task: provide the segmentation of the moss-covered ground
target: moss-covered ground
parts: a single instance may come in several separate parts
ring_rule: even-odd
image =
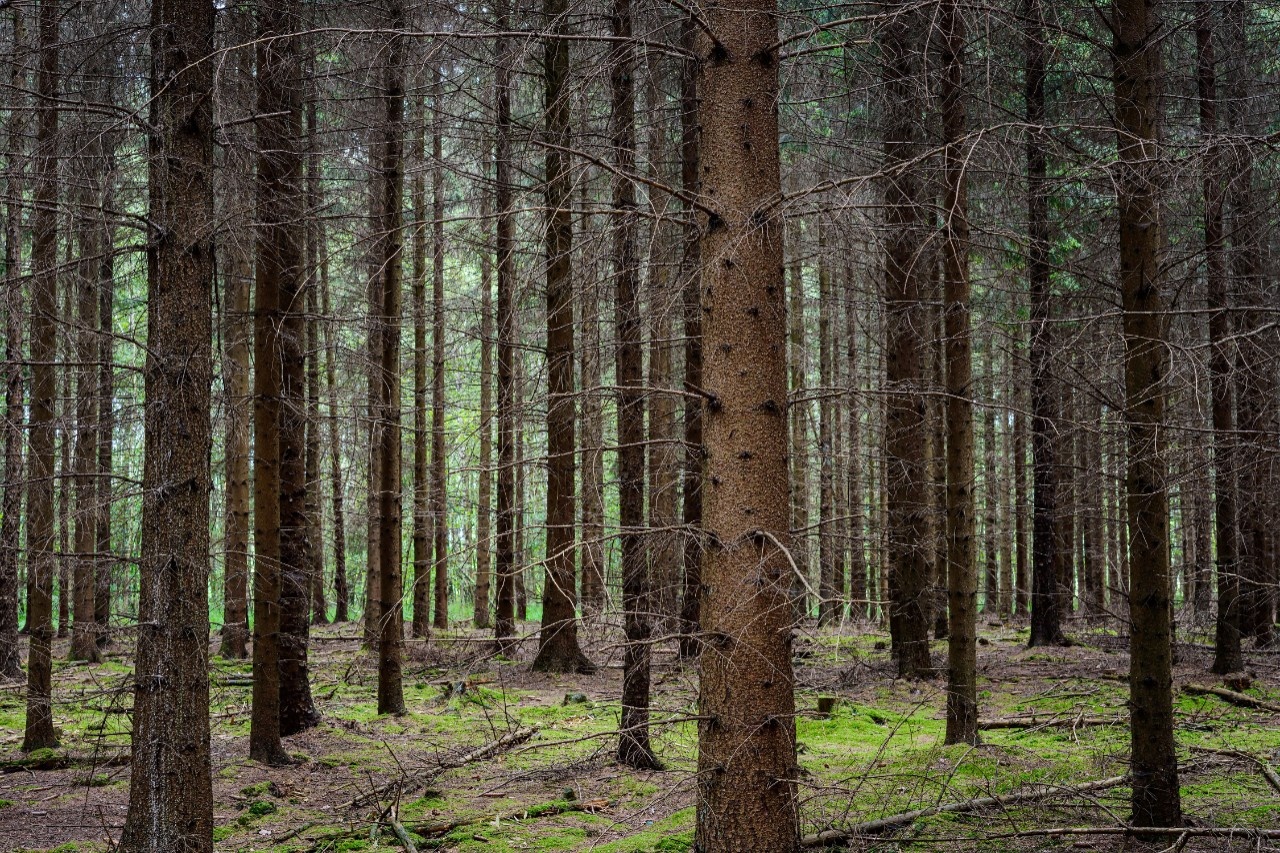
[[[311,653],[313,692],[325,719],[319,726],[286,741],[298,763],[280,769],[248,761],[250,666],[212,657],[212,742],[215,791],[215,848],[220,851],[353,851],[401,849],[385,818],[396,818],[420,850],[495,851],[539,850],[679,853],[692,847],[695,797],[696,669],[677,665],[672,646],[654,647],[653,740],[664,770],[638,773],[613,762],[621,674],[617,639],[606,626],[586,626],[583,636],[600,671],[586,677],[531,674],[532,638],[510,659],[496,659],[482,636],[465,628],[408,644],[405,677],[406,716],[376,714],[376,661],[361,649],[356,625],[317,627]],[[1129,747],[1125,643],[1112,632],[1076,626],[1074,647],[1029,650],[1017,626],[983,625],[979,655],[982,719],[1038,718],[1035,727],[985,730],[980,746],[943,746],[945,682],[896,680],[883,634],[870,627],[800,631],[795,646],[800,815],[806,833],[934,805],[1052,785],[1062,795],[1032,804],[1004,804],[981,812],[920,818],[889,835],[859,839],[854,850],[1133,850],[1133,840],[1111,836],[1027,836],[1025,831],[1059,827],[1120,826],[1127,817],[1128,788],[1117,787],[1083,797],[1070,792],[1081,783],[1124,774]],[[106,851],[118,834],[128,798],[130,636],[121,633],[104,665],[55,665],[56,721],[62,732],[62,748],[39,757],[20,754],[25,685],[0,684],[0,850]],[[1175,696],[1184,811],[1191,826],[1280,828],[1280,792],[1269,786],[1256,761],[1280,765],[1280,715],[1179,692]],[[1255,679],[1250,694],[1280,702],[1280,655],[1248,654]],[[512,730],[532,727],[537,733],[512,749],[441,772],[440,767]],[[1208,681],[1209,652],[1192,642],[1183,648],[1175,682]],[[1182,850],[1268,849],[1264,840],[1168,839]],[[418,783],[398,799],[367,794],[406,776]],[[836,700],[834,713],[822,718],[816,711],[819,696]],[[936,644],[935,660],[944,661],[945,643]]]

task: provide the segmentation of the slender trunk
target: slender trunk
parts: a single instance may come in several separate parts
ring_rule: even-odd
[[[819,572],[819,626],[839,620],[839,597],[836,584],[835,545],[832,528],[835,511],[833,440],[834,434],[832,418],[835,409],[832,393],[833,344],[831,326],[833,310],[833,288],[827,256],[826,236],[829,226],[820,218],[818,224],[818,271],[819,293],[818,320],[819,366],[818,446],[819,482],[818,550]]]
[[[482,189],[481,212],[485,230],[485,238],[480,250],[481,279],[480,318],[480,417],[479,430],[478,501],[476,531],[476,571],[473,607],[473,623],[477,629],[487,629],[490,625],[490,594],[493,544],[491,529],[492,517],[493,445],[493,406],[492,397],[493,367],[492,363],[493,339],[492,259],[488,228],[492,210],[491,195],[487,187]],[[490,152],[485,150],[485,173],[488,178]]]
[[[581,499],[581,595],[584,612],[593,616],[602,613],[606,604],[604,533],[604,421],[602,406],[602,347],[601,343],[600,286],[596,262],[593,257],[585,270],[580,288],[582,339],[581,347],[582,431],[581,439],[582,455],[580,479]],[[590,181],[582,180],[583,210],[582,233],[592,233],[592,220],[589,203]]]
[[[431,500],[430,508],[434,538],[434,601],[433,624],[436,629],[447,629],[449,620],[447,482],[448,470],[446,449],[445,420],[446,401],[445,392],[445,314],[444,291],[445,236],[444,232],[443,85],[440,63],[433,63],[432,169],[433,215],[432,240],[432,310],[433,322]]]
[[[685,388],[695,395],[701,393],[703,378],[702,315],[700,288],[700,235],[692,200],[700,195],[701,181],[699,177],[701,138],[699,95],[700,59],[695,50],[697,31],[691,11],[681,22],[681,43],[687,50],[681,66],[680,105],[682,211],[686,218],[681,270],[684,316],[683,321],[685,341]],[[706,455],[704,446],[702,401],[695,396],[686,398],[684,414],[684,437],[685,459],[682,489],[682,524],[685,530],[684,571],[681,605],[681,635],[679,655],[684,661],[696,657],[700,649],[697,636],[701,628],[702,579],[701,572],[704,551],[702,490]]]
[[[320,264],[319,202],[320,156],[316,143],[318,116],[317,98],[313,85],[309,85],[306,109],[307,134],[306,183],[307,205],[306,238],[307,250],[305,296],[306,315],[305,324],[306,413],[305,474],[306,493],[305,508],[308,551],[307,565],[311,590],[311,619],[314,624],[327,624],[328,618],[325,591],[325,560],[323,542],[323,519],[320,474],[321,458],[320,435],[322,424],[319,409],[319,375],[321,355],[317,314]],[[313,73],[313,67],[308,65],[308,74]]]
[[[707,639],[701,660],[696,848],[714,853],[743,850],[777,853],[795,850],[799,821],[793,770],[796,764],[794,689],[789,628],[791,624],[786,406],[785,291],[782,273],[784,228],[776,201],[781,192],[776,101],[778,95],[777,4],[771,0],[703,7],[707,30],[697,37],[703,142],[707,154],[700,172],[710,210],[701,211],[703,275],[701,290],[706,339],[705,390],[706,444],[708,449],[703,621]]]
[[[616,284],[615,310],[617,345],[616,380],[618,387],[618,474],[623,613],[626,642],[623,664],[622,708],[618,761],[638,769],[658,766],[649,739],[651,605],[644,525],[644,417],[642,334],[638,287],[639,267],[635,186],[629,177],[635,170],[635,102],[633,80],[635,64],[630,0],[613,0],[612,34],[616,40],[610,61],[611,129],[616,172],[613,182],[615,280]]]
[[[401,355],[400,338],[402,303],[403,197],[404,171],[403,154],[404,106],[404,39],[397,34],[403,27],[405,15],[400,0],[385,0],[385,24],[391,32],[387,46],[381,96],[385,116],[378,158],[382,188],[378,233],[381,297],[377,337],[380,349],[378,370],[380,435],[377,450],[378,474],[378,591],[380,598],[378,629],[378,713],[403,714],[405,709],[402,680],[401,529]]]
[[[410,204],[415,220],[412,235],[411,313],[413,326],[413,453],[412,531],[413,573],[411,635],[415,638],[423,638],[429,635],[433,536],[432,528],[431,485],[428,461],[427,389],[428,384],[426,329],[426,262],[427,220],[425,175],[426,169],[425,132],[426,116],[421,99],[414,99],[418,113],[412,140],[412,156],[419,161],[411,179]]]
[[[55,428],[57,291],[58,156],[57,146],[58,114],[55,104],[58,91],[59,0],[40,0],[38,11],[39,64],[36,84],[41,105],[37,115],[35,178],[33,196],[35,215],[32,253],[30,355],[33,363],[30,418],[26,538],[29,583],[27,628],[31,639],[29,644],[25,735],[22,748],[24,752],[58,745],[52,717],[51,646],[53,637],[52,614],[52,587],[56,561],[54,553],[53,480],[55,457]],[[153,14],[161,14],[165,9],[158,3]]]
[[[512,180],[511,66],[513,59],[507,38],[500,36],[495,38],[496,158],[497,350],[497,403],[498,457],[495,566],[496,584],[494,631],[499,653],[504,653],[513,647],[515,636],[514,611],[515,600],[514,549],[515,499],[515,305],[514,206]],[[494,9],[496,31],[505,32],[509,26],[509,0],[497,0]]]
[[[901,1],[885,4],[889,15],[881,34],[881,48],[884,58],[885,127],[884,158],[889,179],[885,182],[885,215],[888,232],[885,262],[887,326],[886,331],[886,453],[887,531],[889,538],[890,633],[899,676],[916,678],[929,677],[932,673],[929,651],[929,595],[932,579],[929,533],[930,488],[926,404],[923,393],[927,316],[924,304],[928,283],[921,259],[926,236],[920,175],[914,162],[920,151],[916,97],[921,58],[919,38],[926,22],[918,7]]]
[[[1087,389],[1082,395],[1080,416],[1081,432],[1078,438],[1078,468],[1082,483],[1081,523],[1083,527],[1084,611],[1094,617],[1104,615],[1105,558],[1103,546],[1103,493],[1101,406],[1097,396]]]
[[[3,496],[0,505],[0,678],[19,679],[22,675],[19,645],[19,576],[20,526],[24,485],[23,467],[24,389],[22,360],[23,354],[22,230],[20,205],[25,176],[25,104],[18,93],[26,89],[27,83],[24,9],[16,5],[11,11],[14,52],[10,78],[11,106],[7,130],[4,244],[4,281],[6,305],[5,343],[4,464]]]
[[[1014,584],[1014,616],[1020,619],[1028,616],[1031,569],[1029,545],[1030,521],[1026,467],[1028,428],[1028,405],[1029,399],[1023,379],[1024,371],[1018,368],[1023,359],[1024,339],[1019,328],[1014,357],[1010,359],[1011,386],[1014,403],[1013,426],[1014,525],[1015,529],[1016,577]]]
[[[799,258],[798,247],[793,247],[793,256],[789,267],[788,286],[789,311],[788,358],[790,381],[790,430],[792,555],[800,571],[800,577],[793,579],[793,590],[798,584],[806,602],[811,566],[810,550],[808,546],[809,506],[810,499],[808,479],[808,437],[807,430],[808,402],[804,399],[806,384],[805,298],[802,265]],[[811,605],[807,603],[797,609],[797,616],[807,616]],[[820,619],[823,613],[825,593],[820,590],[818,603]],[[799,234],[797,229],[793,233],[793,238]]]
[[[864,532],[864,498],[862,486],[862,442],[859,371],[854,276],[852,267],[846,267],[844,277],[844,290],[843,299],[846,324],[845,355],[847,379],[847,449],[846,480],[849,538],[849,589],[850,613],[856,619],[865,618],[867,611],[867,571]]]
[[[148,346],[145,373],[145,419],[140,600],[134,693],[130,800],[119,848],[127,853],[210,853],[214,847],[208,662],[210,545],[212,328],[211,304],[214,284],[213,105],[215,11],[212,4],[198,0],[157,0],[152,6],[151,39],[150,190],[148,270]]]
[[[551,33],[544,42],[544,55],[546,136],[554,145],[546,150],[544,191],[547,210],[546,246],[547,352],[547,479],[543,608],[539,646],[533,665],[534,671],[559,672],[589,672],[595,668],[579,648],[577,634],[575,557],[576,505],[575,485],[574,330],[573,292],[571,275],[572,227],[570,164],[565,149],[571,147],[569,83],[569,44],[564,20],[568,12],[568,0],[544,0],[543,13]],[[637,450],[643,453],[643,445],[637,442]]]
[[[329,266],[325,224],[321,221],[316,223],[318,249],[320,256],[320,291],[326,366],[327,423],[331,474],[331,497],[334,532],[334,564],[335,624],[349,621],[349,589],[346,559],[346,525],[344,479],[339,437],[336,373],[337,350],[334,338],[330,299]]]
[[[1026,147],[1028,218],[1027,274],[1029,278],[1031,334],[1029,358],[1031,397],[1031,429],[1033,489],[1030,646],[1059,645],[1066,642],[1060,623],[1060,599],[1056,575],[1058,549],[1055,539],[1055,519],[1058,508],[1056,430],[1058,423],[1057,399],[1052,366],[1054,343],[1050,282],[1047,171],[1045,121],[1046,41],[1041,0],[1025,0],[1025,101],[1028,130]]]
[[[962,147],[966,132],[966,102],[964,94],[965,22],[956,0],[942,0],[943,53],[942,112],[944,151],[944,310],[946,361],[946,557],[949,623],[946,743],[977,743],[976,634],[976,560],[974,544],[975,509],[971,353],[968,207],[966,165],[968,158]],[[993,447],[986,448],[988,478],[995,472]],[[988,406],[986,420],[992,424],[986,436],[988,446],[993,442],[993,406]],[[993,342],[987,340],[988,376],[992,376],[990,354]],[[993,496],[988,480],[987,500],[990,505]]]
[[[1157,4],[1154,0],[1112,0],[1115,115],[1118,152],[1119,270],[1124,341],[1125,417],[1128,436],[1126,491],[1129,523],[1132,529],[1130,616],[1132,626],[1130,664],[1131,761],[1133,822],[1135,826],[1179,826],[1182,820],[1173,727],[1169,582],[1169,528],[1165,454],[1163,444],[1167,359],[1163,336],[1159,220],[1159,52]]]

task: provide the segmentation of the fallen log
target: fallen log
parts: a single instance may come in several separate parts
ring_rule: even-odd
[[[455,758],[447,758],[426,772],[388,782],[339,806],[338,811],[364,806],[381,799],[394,792],[398,795],[411,793],[428,784],[438,776],[443,773],[489,757],[523,743],[530,739],[538,731],[534,726],[511,731],[491,742]]]
[[[1095,716],[1065,717],[1060,716],[1025,717],[979,720],[978,725],[979,730],[1022,729],[1049,727],[1070,727],[1128,725],[1128,718]]]
[[[0,761],[0,773],[10,773],[26,770],[59,770],[73,768],[101,768],[127,765],[131,759],[131,753],[123,753],[111,756],[70,754],[48,750],[38,750],[30,755],[17,759]]]
[[[1008,806],[1036,802],[1064,794],[1071,795],[1093,793],[1125,785],[1131,780],[1127,774],[1082,784],[1078,786],[1058,786],[1040,785],[1020,793],[974,798],[966,801],[947,803],[901,813],[861,823],[845,828],[838,829],[834,828],[801,837],[801,846],[809,848],[844,842],[859,836],[876,834],[912,823],[921,818],[942,814],[962,814],[993,807],[1003,808]]]
[[[1255,697],[1222,687],[1214,687],[1193,683],[1183,684],[1182,690],[1188,694],[1197,695],[1211,695],[1216,696],[1238,706],[1280,713],[1280,704]]]

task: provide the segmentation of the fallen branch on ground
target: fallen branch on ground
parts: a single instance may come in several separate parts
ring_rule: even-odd
[[[394,792],[398,795],[411,793],[424,786],[444,772],[484,759],[529,740],[538,729],[532,727],[514,730],[491,742],[455,758],[447,758],[426,772],[388,782],[339,806],[338,811],[361,807],[381,799]]]
[[[1251,762],[1255,765],[1266,780],[1276,791],[1280,794],[1280,775],[1269,764],[1266,760],[1241,750],[1219,749],[1192,746],[1192,750],[1242,759]]]
[[[1094,716],[1067,717],[1059,716],[1033,716],[1028,717],[980,720],[977,725],[980,730],[1021,729],[1048,727],[1071,727],[1123,725],[1129,724],[1127,718]]]
[[[1130,780],[1127,774],[1070,787],[1041,785],[1020,793],[975,798],[961,802],[948,803],[897,814],[861,823],[842,829],[830,829],[801,837],[801,847],[817,847],[843,842],[861,835],[870,835],[897,828],[912,823],[918,819],[939,814],[956,814],[972,812],[992,807],[1003,808],[1008,806],[1040,801],[1059,795],[1074,795],[1097,792],[1127,784]]]
[[[25,770],[58,770],[83,767],[95,768],[112,767],[127,765],[131,759],[131,753],[123,753],[111,756],[58,753],[51,753],[44,751],[38,751],[34,754],[17,759],[0,761],[0,773],[9,773]]]
[[[1187,683],[1181,688],[1184,692],[1194,695],[1213,695],[1239,706],[1280,713],[1280,704],[1272,702],[1222,687],[1211,687],[1194,683]]]

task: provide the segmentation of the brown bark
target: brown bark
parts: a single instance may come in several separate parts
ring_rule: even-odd
[[[9,82],[13,99],[6,130],[6,170],[4,242],[4,280],[6,307],[5,336],[5,371],[3,496],[0,505],[0,678],[20,678],[22,674],[19,644],[19,575],[20,527],[24,482],[23,470],[24,380],[22,364],[24,305],[21,268],[22,238],[20,203],[26,168],[24,133],[26,129],[24,104],[17,93],[26,89],[27,81],[24,9],[15,6],[11,10],[13,57]]]
[[[514,220],[512,179],[511,54],[508,39],[499,35],[495,40],[495,79],[496,119],[495,124],[497,297],[497,388],[498,472],[497,476],[495,572],[496,578],[494,630],[498,652],[504,653],[514,646],[515,567],[514,563],[515,491],[515,294]],[[494,6],[494,29],[504,33],[510,25],[509,0],[497,0]]]
[[[1019,329],[1014,358],[1010,360],[1012,394],[1014,401],[1013,438],[1014,516],[1016,564],[1016,579],[1014,583],[1014,617],[1023,618],[1028,615],[1031,572],[1029,541],[1031,522],[1027,488],[1027,475],[1026,468],[1028,425],[1027,406],[1029,399],[1023,379],[1024,373],[1018,366],[1023,361],[1024,339]]]
[[[415,638],[428,637],[430,624],[431,574],[433,541],[430,473],[428,463],[427,387],[428,383],[426,329],[426,241],[428,228],[426,202],[425,108],[420,98],[414,100],[417,113],[412,141],[412,156],[419,161],[411,179],[410,204],[415,220],[412,235],[411,312],[413,327],[413,390],[412,533],[411,537],[413,573],[411,635]]]
[[[1028,131],[1026,144],[1028,220],[1027,270],[1030,295],[1031,334],[1029,357],[1031,397],[1031,430],[1033,488],[1030,646],[1059,645],[1067,642],[1061,628],[1061,604],[1056,574],[1058,565],[1055,518],[1059,508],[1056,452],[1058,413],[1052,362],[1054,347],[1049,257],[1049,233],[1045,123],[1046,40],[1041,0],[1025,0],[1025,100]]]
[[[434,540],[434,597],[433,626],[438,629],[447,629],[449,620],[447,483],[448,469],[445,428],[445,314],[444,291],[445,236],[444,231],[443,86],[440,64],[436,62],[433,66],[432,166],[433,217],[432,238],[432,267],[433,271],[432,302],[433,329],[432,335],[432,422],[431,489],[430,507]]]
[[[1181,826],[1178,773],[1173,731],[1168,499],[1163,441],[1167,364],[1163,335],[1159,219],[1160,202],[1158,81],[1160,73],[1157,0],[1112,0],[1115,117],[1118,152],[1119,268],[1124,341],[1125,419],[1128,437],[1126,492],[1129,524],[1134,532],[1131,543],[1130,617],[1131,621],[1130,686],[1131,757],[1133,825],[1140,826]]]
[[[1103,507],[1102,432],[1100,427],[1102,412],[1098,397],[1088,388],[1082,392],[1079,406],[1081,429],[1077,442],[1079,475],[1082,481],[1080,519],[1083,530],[1083,607],[1084,613],[1095,617],[1105,615],[1105,557],[1103,539]]]
[[[546,252],[547,346],[547,436],[548,474],[546,504],[546,553],[541,630],[538,651],[532,666],[536,672],[590,672],[595,668],[579,648],[577,636],[575,558],[576,506],[575,484],[574,319],[571,271],[572,243],[571,188],[568,155],[562,150],[572,145],[569,117],[569,46],[565,21],[568,9],[567,0],[545,0],[542,14],[551,30],[544,43],[545,106],[546,134],[553,145],[546,150],[544,191],[547,208]],[[643,454],[642,436],[635,449]],[[624,411],[620,408],[620,430]]]
[[[130,800],[119,848],[128,853],[210,853],[214,844],[210,748],[208,653],[209,619],[207,589],[209,573],[211,404],[214,264],[213,147],[214,7],[203,0],[157,0],[152,6],[151,41],[150,186],[148,273],[148,347],[145,371],[145,445],[139,622],[135,670]]]
[[[700,225],[703,229],[701,296],[705,326],[706,552],[703,569],[702,630],[696,846],[711,853],[742,850],[771,853],[795,850],[798,832],[793,678],[790,651],[790,582],[785,349],[786,326],[782,221],[776,200],[781,193],[776,100],[778,94],[777,5],[772,0],[706,5],[701,8],[708,28],[697,35],[703,147]]]
[[[582,340],[580,346],[580,382],[583,395],[581,410],[582,427],[580,441],[582,454],[580,475],[581,577],[581,596],[584,613],[595,616],[602,613],[606,604],[604,533],[604,420],[602,408],[602,355],[600,301],[600,284],[594,258],[586,267],[580,288]],[[591,182],[583,180],[583,219],[580,227],[584,233],[591,233],[593,217],[589,213],[588,196]]]
[[[844,275],[844,311],[846,323],[845,354],[847,381],[846,391],[847,435],[845,475],[848,513],[849,576],[848,597],[851,615],[858,620],[867,615],[867,572],[864,530],[864,496],[862,488],[862,438],[856,314],[856,295],[852,268],[846,267]]]
[[[918,678],[932,675],[929,651],[930,590],[933,572],[930,563],[930,486],[926,406],[923,393],[927,318],[924,301],[928,287],[927,272],[920,260],[926,237],[921,182],[914,160],[920,152],[916,101],[922,55],[919,38],[924,29],[924,17],[917,7],[900,2],[885,3],[888,16],[880,38],[883,61],[884,104],[885,214],[888,232],[885,262],[886,342],[886,459],[887,533],[889,540],[889,619],[893,653],[900,676]]]
[[[818,438],[819,492],[818,541],[819,583],[818,623],[822,625],[840,621],[840,597],[837,582],[835,543],[833,527],[835,515],[835,464],[833,446],[835,429],[832,424],[835,407],[832,397],[833,382],[833,337],[831,327],[833,308],[833,289],[826,249],[826,233],[829,227],[820,218],[817,226],[819,302],[818,309],[819,381],[820,389]]]
[[[381,308],[377,324],[380,355],[377,374],[379,393],[378,401],[379,443],[377,449],[378,481],[378,593],[380,598],[378,626],[378,714],[403,714],[405,709],[402,679],[401,536],[401,351],[400,340],[402,301],[403,200],[404,180],[403,141],[405,96],[403,74],[404,40],[398,33],[404,26],[404,11],[400,0],[385,0],[385,24],[391,32],[386,46],[381,95],[384,117],[378,159],[382,187],[378,234],[378,254],[380,261]]]
[[[330,312],[329,266],[325,226],[323,222],[316,222],[319,258],[319,281],[326,369],[327,423],[331,486],[331,496],[334,533],[334,570],[335,624],[349,621],[349,590],[346,559],[346,522],[342,459],[340,451],[337,411],[336,369],[337,353],[333,330],[333,319]]]
[[[644,417],[642,333],[639,303],[636,198],[635,185],[628,176],[635,171],[635,101],[633,79],[635,64],[630,0],[614,0],[610,31],[617,41],[610,58],[611,140],[615,158],[613,186],[615,282],[615,320],[617,347],[616,378],[618,389],[618,475],[623,617],[626,640],[623,664],[622,709],[617,760],[629,766],[644,769],[658,766],[649,739],[651,601],[644,524]]]
[[[808,476],[809,465],[807,424],[809,405],[804,398],[806,385],[805,304],[803,267],[794,248],[788,278],[788,358],[790,385],[789,427],[790,432],[792,556],[803,577],[793,578],[794,595],[805,604],[796,608],[797,616],[808,615],[811,604],[807,600],[812,561],[808,540],[810,494]],[[819,611],[821,617],[823,605],[820,590]],[[799,228],[793,230],[793,242],[798,236]]]
[[[58,162],[57,142],[58,113],[54,105],[58,90],[59,0],[41,0],[38,6],[38,59],[37,90],[42,107],[37,111],[34,188],[35,215],[32,251],[30,353],[33,364],[32,376],[26,521],[26,538],[28,582],[27,627],[30,637],[28,657],[26,716],[23,750],[28,751],[58,745],[52,717],[51,644],[53,637],[52,614],[52,590],[55,565],[53,502],[56,379],[53,362],[56,358],[57,286]]]
[[[303,259],[296,223],[300,223],[300,172],[292,148],[297,140],[292,88],[298,83],[296,40],[288,35],[293,11],[290,0],[273,0],[259,8],[256,75],[258,112],[264,116],[257,123],[259,157],[257,168],[257,233],[254,308],[254,443],[253,458],[255,550],[253,624],[253,677],[250,758],[267,764],[286,764],[289,760],[282,744],[282,670],[286,652],[284,634],[285,587],[293,582],[289,561],[296,553],[285,554],[286,526],[295,519],[285,517],[285,489],[293,487],[292,472],[285,472],[287,401],[285,354],[292,328],[285,328]]]
[[[306,413],[305,420],[305,514],[307,522],[307,562],[310,590],[310,618],[314,624],[328,624],[325,585],[325,559],[323,541],[322,485],[320,481],[321,452],[320,439],[322,424],[319,408],[319,375],[321,356],[318,319],[320,274],[319,191],[321,154],[317,148],[316,137],[318,118],[317,99],[313,84],[309,87],[306,110],[307,134],[306,182],[307,204],[306,241],[307,248],[305,298],[306,313],[305,326]],[[308,74],[313,73],[314,65],[308,63]]]
[[[1213,501],[1217,603],[1213,673],[1224,674],[1242,670],[1239,609],[1239,532],[1237,512],[1237,483],[1234,459],[1235,389],[1231,374],[1234,357],[1232,339],[1234,331],[1224,238],[1223,150],[1218,135],[1217,61],[1215,47],[1215,16],[1209,0],[1200,0],[1196,7],[1197,70],[1198,108],[1201,133],[1207,138],[1202,180],[1206,281],[1206,305],[1209,315],[1209,374],[1213,435]]]
[[[967,127],[964,76],[966,26],[957,0],[942,0],[941,17],[943,40],[942,98],[944,197],[943,216],[944,296],[943,300],[946,358],[946,544],[948,632],[948,671],[946,743],[977,744],[976,631],[977,572],[974,535],[975,513],[970,307],[968,197],[965,167],[968,157],[962,147]],[[993,405],[987,407],[987,478],[995,474]],[[991,353],[993,343],[987,340],[987,375],[993,377]],[[988,478],[987,503],[993,502]],[[992,562],[988,553],[988,573]]]
[[[492,257],[489,239],[488,222],[492,211],[491,194],[485,187],[482,191],[481,209],[485,232],[480,252],[481,279],[480,320],[480,403],[478,485],[478,501],[476,525],[476,567],[473,618],[474,627],[484,629],[490,626],[490,594],[493,544],[491,528],[492,519],[493,407],[492,397],[493,369],[492,361],[493,339]],[[486,149],[485,174],[488,179],[490,154]]]

